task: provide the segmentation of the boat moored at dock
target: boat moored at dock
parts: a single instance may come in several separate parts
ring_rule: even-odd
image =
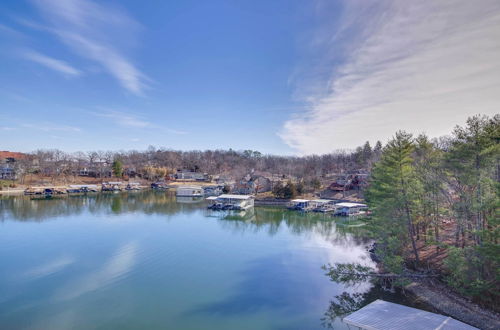
[[[98,192],[98,186],[96,185],[69,185],[67,189],[66,190],[67,193],[72,194],[82,194],[80,193],[86,194],[84,193]]]
[[[105,191],[118,192],[123,190],[123,187],[124,183],[122,182],[104,182],[106,183],[102,183],[102,186],[101,191]]]

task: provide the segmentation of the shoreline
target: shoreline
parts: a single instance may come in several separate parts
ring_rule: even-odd
[[[482,307],[468,300],[464,297],[450,290],[446,285],[435,280],[430,280],[419,282],[413,282],[402,288],[409,292],[416,300],[429,306],[438,312],[449,316],[453,318],[478,328],[487,330],[500,329],[500,315],[491,310]]]

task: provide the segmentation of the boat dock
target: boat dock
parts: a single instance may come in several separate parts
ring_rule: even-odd
[[[450,317],[413,308],[381,300],[377,300],[364,307],[344,318],[343,322],[349,326],[355,327],[355,329],[372,330],[399,330],[403,329],[408,330],[478,330],[478,328],[473,327]]]
[[[254,196],[250,195],[223,194],[219,196],[211,196],[206,199],[212,203],[208,207],[209,209],[220,210],[236,210],[240,211],[249,209],[254,207]]]

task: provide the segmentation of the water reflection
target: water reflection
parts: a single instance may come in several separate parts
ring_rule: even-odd
[[[165,328],[167,324],[176,329],[191,329],[206,328],[207,321],[218,329],[315,329],[339,324],[334,315],[339,309],[328,301],[353,305],[357,301],[331,299],[346,289],[328,280],[320,267],[329,262],[358,262],[367,256],[365,247],[369,242],[362,238],[364,228],[340,225],[329,215],[311,213],[305,214],[272,207],[258,207],[242,212],[208,210],[203,199],[179,199],[171,192],[142,191],[131,193],[108,193],[66,197],[58,199],[35,200],[22,196],[0,197],[0,220],[4,222],[0,237],[0,257],[4,271],[0,276],[0,324],[20,329],[36,323],[39,328],[58,328],[121,327],[129,321],[139,328]],[[360,292],[359,299],[370,288],[366,286],[349,293]],[[116,221],[101,221],[111,218]]]
[[[347,240],[355,239],[355,244],[365,244],[363,227],[337,226],[330,215],[313,213],[302,213],[269,207],[259,207],[241,212],[227,211],[216,211],[205,209],[203,198],[183,197],[176,197],[173,192],[140,191],[142,192],[132,192],[91,194],[82,196],[67,196],[63,198],[34,200],[24,196],[0,196],[0,221],[8,219],[22,221],[43,221],[60,217],[80,215],[85,212],[92,214],[112,214],[116,215],[139,212],[146,214],[172,215],[179,214],[189,214],[203,210],[204,217],[213,218],[219,221],[222,227],[236,232],[255,231],[265,231],[270,235],[274,235],[284,226],[297,235],[314,230],[314,232],[333,239],[336,244],[343,244]]]
[[[118,215],[124,213],[139,212],[147,214],[165,214],[188,213],[197,211],[201,208],[198,204],[204,199],[192,200],[188,203],[180,202],[176,202],[175,194],[171,192],[142,191],[129,193],[125,192],[119,193],[110,193],[90,194],[82,196],[67,196],[55,199],[33,199],[23,196],[0,196],[0,220],[4,221],[6,218],[22,221],[42,221],[57,217],[72,216],[87,212],[92,214],[109,213]]]

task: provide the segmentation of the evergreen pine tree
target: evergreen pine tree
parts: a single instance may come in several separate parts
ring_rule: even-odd
[[[408,246],[410,246],[416,263],[419,264],[419,255],[416,245],[415,225],[417,217],[418,205],[418,197],[420,193],[420,186],[416,176],[412,155],[415,147],[412,135],[405,132],[399,131],[383,150],[380,161],[375,166],[373,170],[370,185],[367,191],[367,200],[374,213],[373,223],[373,229],[382,247],[384,265],[393,272],[401,271],[403,258]]]

